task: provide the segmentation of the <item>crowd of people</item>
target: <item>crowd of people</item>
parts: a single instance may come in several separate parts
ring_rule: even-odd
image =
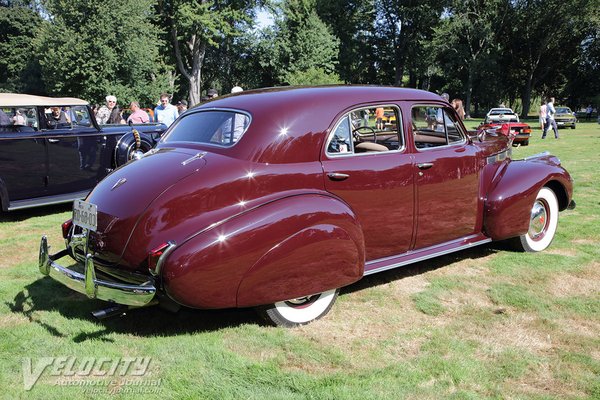
[[[140,106],[139,102],[135,101],[130,102],[128,109],[124,110],[117,105],[117,98],[112,95],[106,96],[104,105],[100,106],[96,105],[91,107],[99,124],[103,125],[108,124],[127,124],[162,123],[169,126],[182,114],[188,110],[188,101],[183,99],[174,104],[171,104],[171,96],[166,93],[161,93],[158,104],[154,109],[148,108],[145,109]],[[207,101],[219,96],[218,91],[214,88],[207,91],[206,96],[202,97],[201,101]],[[231,91],[232,94],[244,91],[240,86],[234,86]]]

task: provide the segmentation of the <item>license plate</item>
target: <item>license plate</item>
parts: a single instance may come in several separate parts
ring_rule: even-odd
[[[75,200],[73,207],[73,224],[92,231],[96,231],[97,227],[97,205],[87,202],[80,200]]]

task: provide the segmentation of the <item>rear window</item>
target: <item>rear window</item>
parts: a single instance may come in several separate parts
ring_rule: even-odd
[[[217,145],[227,147],[233,146],[237,142],[238,142],[247,129],[250,123],[250,116],[241,112],[221,110],[216,111],[206,111],[187,113],[181,117],[162,141],[163,143],[186,142],[190,142]]]

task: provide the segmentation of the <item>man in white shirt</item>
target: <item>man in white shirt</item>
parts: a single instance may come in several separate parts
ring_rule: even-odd
[[[555,116],[556,111],[553,104],[555,100],[555,97],[550,97],[548,102],[546,105],[546,123],[543,132],[542,139],[545,139],[547,132],[549,127],[552,126],[556,139],[560,138],[559,137],[557,125],[554,119],[554,114]]]
[[[160,97],[160,105],[157,106],[154,111],[154,116],[155,122],[164,123],[167,127],[171,125],[177,118],[179,114],[177,107],[169,103],[169,94],[163,93]]]

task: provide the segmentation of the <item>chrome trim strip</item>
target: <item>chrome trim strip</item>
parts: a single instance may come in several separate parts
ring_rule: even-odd
[[[66,194],[62,195],[50,196],[36,198],[24,200],[11,201],[8,206],[7,210],[10,211],[34,207],[51,205],[65,203],[75,201],[73,200],[83,199],[87,197],[91,190],[84,191]]]
[[[144,306],[151,302],[157,292],[153,280],[150,276],[148,281],[138,285],[125,284],[113,281],[107,281],[96,278],[96,273],[92,256],[88,254],[85,261],[85,273],[83,274],[62,266],[54,261],[60,259],[68,254],[68,250],[65,249],[53,255],[48,254],[49,247],[47,243],[47,237],[43,236],[41,240],[39,255],[39,269],[42,274],[48,276],[73,290],[86,295],[90,298],[96,298],[101,300],[134,306]]]
[[[392,264],[382,267],[376,269],[370,270],[364,272],[363,276],[365,276],[380,272],[399,267],[406,265],[415,263],[439,256],[445,255],[462,250],[483,244],[491,242],[493,240],[488,238],[483,240],[467,244],[454,248],[438,252],[428,255],[423,256],[413,259]],[[384,258],[367,262],[366,265],[378,263],[390,259],[398,257],[396,256],[392,256]]]
[[[205,155],[206,157],[207,152],[199,152],[193,156],[181,162],[181,165],[185,166],[193,161],[198,159],[202,159]]]
[[[546,156],[550,155],[549,151],[544,151],[544,152],[533,155],[527,157],[522,159],[524,161],[528,161],[535,158]]]

